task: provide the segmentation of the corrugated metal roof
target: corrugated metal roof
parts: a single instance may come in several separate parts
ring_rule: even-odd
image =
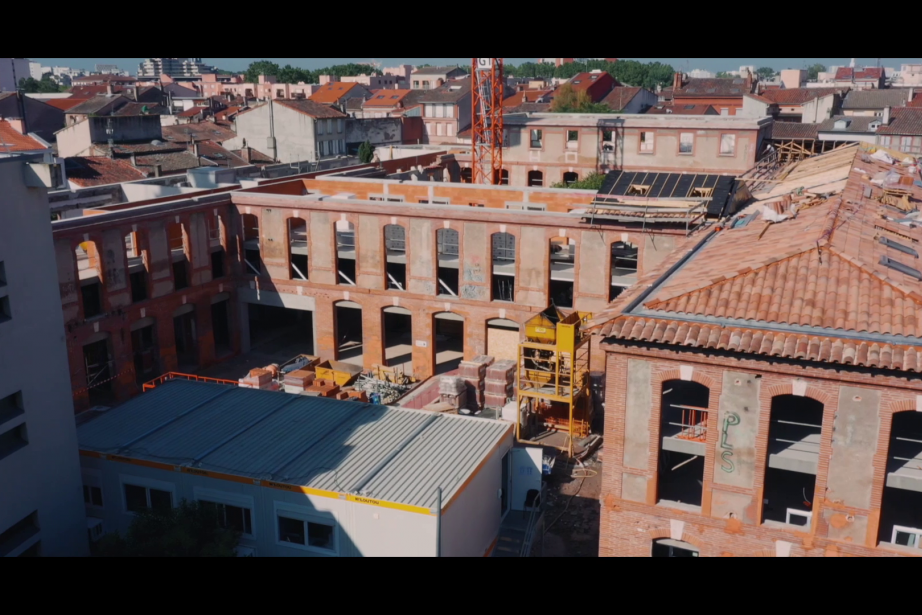
[[[206,383],[197,383],[201,386],[190,387],[190,382],[176,380],[165,383],[155,389],[156,395],[145,394],[137,397],[78,428],[80,448],[105,452],[114,452],[155,429],[175,419],[195,406],[215,396],[227,392],[226,386]]]
[[[441,487],[445,504],[509,430],[509,424],[494,420],[434,414],[429,412],[195,382],[172,380],[78,427],[79,448],[160,462],[194,466],[201,469],[343,493],[352,493],[389,501],[430,508],[435,505],[437,487]]]

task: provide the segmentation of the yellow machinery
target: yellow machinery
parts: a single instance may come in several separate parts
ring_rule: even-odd
[[[518,441],[552,446],[565,451],[572,457],[575,439],[588,436],[590,427],[592,408],[589,380],[590,336],[581,328],[592,314],[575,311],[567,315],[552,306],[526,322],[525,341],[520,343],[516,375],[518,414],[516,432]],[[556,434],[562,434],[567,437],[552,437]]]

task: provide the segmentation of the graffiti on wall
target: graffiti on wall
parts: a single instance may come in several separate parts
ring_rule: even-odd
[[[733,446],[727,442],[729,428],[740,424],[740,418],[738,414],[734,412],[729,412],[724,419],[721,431],[721,436],[719,446],[722,451],[720,454],[721,464],[721,470],[727,473],[732,473],[736,466],[732,460],[733,456]]]

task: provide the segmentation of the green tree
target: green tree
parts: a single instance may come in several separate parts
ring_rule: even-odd
[[[601,103],[593,103],[587,91],[582,90],[576,91],[571,84],[567,83],[559,87],[550,106],[550,111],[556,113],[613,113],[612,109],[606,105]]]
[[[51,73],[46,73],[42,75],[41,80],[37,80],[31,77],[21,79],[18,86],[26,93],[57,93],[65,90],[52,80]]]
[[[762,80],[766,80],[770,79],[775,76],[776,72],[774,68],[768,67],[760,67],[756,69],[755,74],[757,76]]]
[[[807,68],[807,76],[808,80],[814,80],[814,81],[818,79],[818,73],[827,71],[827,68],[825,65],[817,63],[812,65]]]
[[[591,172],[583,178],[569,184],[565,182],[557,182],[550,187],[557,188],[584,189],[597,191],[601,188],[606,176],[604,174],[596,172]]]
[[[724,71],[718,71],[716,74],[716,78],[723,78],[721,79],[727,78],[731,78],[734,76],[729,73],[730,72]]]
[[[278,77],[280,70],[281,70],[278,64],[264,60],[260,60],[250,64],[245,72],[245,82],[250,83],[257,83],[260,75],[262,75]]]
[[[146,510],[138,513],[124,537],[117,533],[107,534],[96,545],[96,554],[103,557],[234,557],[240,533],[228,527],[224,527],[217,506],[197,501],[191,502],[183,500],[178,507],[165,510]]]
[[[362,164],[366,164],[371,162],[374,156],[375,147],[367,140],[361,144],[358,150],[358,156]]]

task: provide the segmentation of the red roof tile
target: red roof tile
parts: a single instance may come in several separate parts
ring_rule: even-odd
[[[922,274],[912,273],[920,268],[911,252],[922,250],[922,227],[895,223],[906,215],[877,201],[881,188],[865,180],[886,170],[904,178],[898,185],[914,195],[910,205],[917,208],[922,198],[922,187],[916,186],[905,168],[877,162],[852,147],[801,162],[784,170],[794,183],[813,183],[816,192],[831,190],[835,195],[802,202],[791,209],[793,187],[774,183],[766,199],[745,212],[748,222],[716,233],[677,272],[662,281],[661,275],[703,237],[694,235],[598,316],[593,324],[604,335],[618,338],[910,371],[922,371],[922,332]],[[776,213],[794,211],[793,217],[770,224],[764,222],[764,205]],[[651,292],[631,314],[622,311],[652,285]]]
[[[615,111],[624,109],[643,88],[637,87],[617,86],[599,102],[606,104]]]
[[[652,107],[645,112],[648,114],[665,114],[688,115],[720,115],[712,105],[700,104],[681,104],[663,103]]]
[[[208,107],[203,107],[195,106],[181,112],[177,114],[176,113],[177,117],[193,117],[202,113],[208,110]]]
[[[782,105],[801,105],[815,99],[840,92],[841,88],[794,88],[788,89],[774,88],[763,91],[761,96],[770,101]]]
[[[68,97],[70,98],[50,99],[43,99],[42,102],[59,109],[65,111],[86,101],[89,98],[80,98]]]
[[[393,107],[401,103],[403,100],[412,90],[404,89],[394,89],[392,90],[379,90],[375,91],[370,99],[364,101],[362,107]]]
[[[746,84],[746,79],[740,78],[690,78],[685,81],[682,88],[673,89],[673,98],[701,97],[708,98],[719,97],[723,98],[736,97],[742,99],[742,95],[751,91],[751,86]]]
[[[553,90],[524,90],[515,93],[503,100],[503,107],[514,107],[526,103],[532,103],[537,102],[540,98],[549,94]]]
[[[914,107],[904,107],[891,110],[891,121],[887,126],[882,126],[877,130],[878,134],[901,135],[908,135],[917,136],[922,135],[922,108]]]
[[[9,122],[5,120],[0,120],[0,153],[45,150],[48,148],[30,136],[21,134],[15,130]]]
[[[881,67],[859,67],[855,68],[849,67],[841,67],[836,70],[835,80],[878,80],[884,76],[884,69]]]
[[[129,162],[107,157],[73,157],[65,159],[67,179],[80,187],[87,187],[131,181],[145,178],[146,174],[132,166]]]
[[[317,103],[329,104],[335,103],[345,96],[354,88],[361,85],[354,82],[337,82],[322,86],[313,94],[308,99]]]

